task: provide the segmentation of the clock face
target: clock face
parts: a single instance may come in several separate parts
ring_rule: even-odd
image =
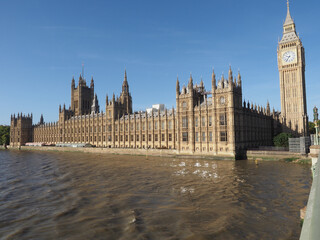
[[[289,63],[294,61],[296,56],[295,52],[291,51],[288,51],[284,53],[282,57],[284,62]]]

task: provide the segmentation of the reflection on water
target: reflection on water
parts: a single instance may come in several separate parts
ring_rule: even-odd
[[[303,207],[307,200],[311,181],[309,166],[305,166],[276,162],[261,162],[258,166],[249,161],[214,161],[208,160],[142,157],[72,153],[59,153],[0,151],[0,238],[9,239],[170,239],[298,239],[300,233],[299,218],[299,209]]]

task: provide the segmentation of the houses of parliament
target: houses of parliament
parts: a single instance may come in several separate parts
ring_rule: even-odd
[[[32,115],[26,115],[20,114],[11,116],[11,129],[10,146],[21,146],[28,142],[63,143],[89,143],[98,147],[156,149],[171,149],[180,153],[229,156],[235,156],[249,148],[272,145],[273,137],[281,132],[290,132],[297,136],[308,136],[305,79],[305,65],[304,48],[296,32],[295,24],[291,17],[288,3],[286,19],[283,26],[283,35],[277,49],[280,84],[281,106],[281,113],[270,109],[269,103],[264,106],[258,106],[244,100],[242,94],[242,77],[240,73],[234,74],[230,66],[228,76],[217,79],[213,70],[211,82],[211,90],[206,90],[202,80],[199,85],[193,83],[193,79],[191,75],[187,85],[181,87],[178,78],[176,82],[176,108],[134,112],[132,108],[132,100],[126,71],[119,96],[106,97],[105,104],[105,111],[100,111],[98,101],[94,89],[94,80],[91,79],[90,86],[81,74],[76,86],[75,78],[71,82],[71,106],[66,109],[65,105],[59,108],[59,120],[54,123],[45,123],[42,115],[39,123],[34,125]]]

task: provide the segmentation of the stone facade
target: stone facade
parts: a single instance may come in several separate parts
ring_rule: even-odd
[[[12,130],[11,145],[22,145],[27,142],[64,143],[89,143],[101,147],[125,148],[160,149],[175,149],[182,153],[234,156],[246,149],[263,145],[271,145],[273,136],[278,130],[278,114],[270,111],[269,102],[265,108],[247,103],[242,98],[242,82],[240,72],[235,78],[230,67],[227,80],[223,76],[217,81],[213,71],[212,78],[212,91],[206,91],[202,79],[199,86],[194,84],[191,75],[187,87],[181,87],[178,79],[176,85],[176,109],[166,109],[162,111],[140,112],[132,112],[132,100],[126,73],[124,79],[120,96],[116,98],[114,94],[110,101],[107,95],[105,112],[99,112],[99,106],[93,91],[88,94],[74,94],[74,90],[80,92],[81,88],[91,90],[93,86],[93,80],[91,80],[91,88],[87,87],[84,79],[80,76],[77,89],[72,78],[71,105],[68,109],[59,107],[59,120],[54,123],[44,123],[43,116],[38,125],[32,125],[32,116],[12,116],[11,121]],[[92,104],[91,108],[86,104],[90,100]],[[84,103],[82,108],[79,102]],[[88,114],[79,114],[84,111]],[[87,112],[91,109],[91,113]]]
[[[282,113],[271,111],[269,103],[265,107],[254,105],[243,100],[242,93],[242,80],[239,72],[235,78],[230,66],[227,78],[223,76],[217,80],[213,70],[210,91],[206,91],[202,79],[200,85],[194,84],[191,75],[186,87],[181,88],[178,78],[176,84],[176,109],[169,109],[147,112],[132,112],[132,99],[129,89],[126,72],[119,97],[112,96],[111,101],[107,95],[105,112],[100,112],[97,98],[94,92],[94,81],[87,87],[85,78],[80,76],[77,88],[73,78],[71,85],[71,105],[68,109],[59,107],[59,120],[54,123],[44,123],[43,118],[38,125],[32,125],[32,116],[11,116],[11,146],[22,145],[27,142],[64,143],[88,143],[101,147],[141,149],[174,149],[180,153],[231,156],[236,157],[249,148],[272,145],[272,138],[284,128],[306,135],[305,121],[307,121],[306,112],[304,66],[304,50],[299,39],[291,40],[293,32],[287,28],[294,28],[294,23],[289,20],[285,23],[283,40],[279,43],[278,52],[278,61],[279,65]],[[298,56],[294,63],[284,64],[287,55],[289,50]]]

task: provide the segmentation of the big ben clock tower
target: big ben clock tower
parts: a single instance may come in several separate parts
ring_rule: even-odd
[[[304,136],[308,135],[308,124],[306,100],[305,77],[305,59],[304,48],[301,41],[297,35],[296,32],[295,24],[291,17],[289,7],[289,1],[287,0],[287,14],[285,22],[283,26],[283,35],[281,40],[278,45],[277,53],[278,57],[278,64],[280,83],[281,109],[281,115],[285,124],[284,131],[294,133],[295,135]]]

